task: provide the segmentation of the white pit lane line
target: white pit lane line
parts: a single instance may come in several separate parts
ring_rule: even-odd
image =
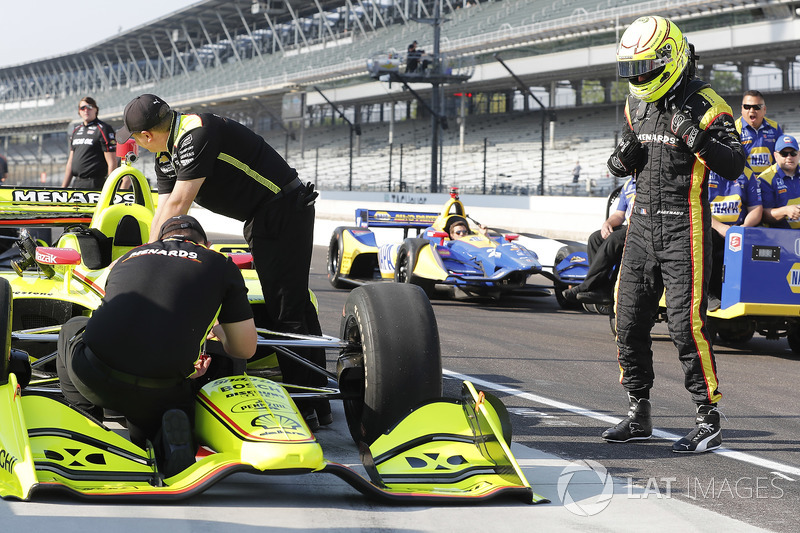
[[[478,378],[443,369],[443,376],[462,381],[466,380],[480,386],[533,402],[569,412],[578,415],[587,417],[613,425],[618,423],[623,419],[606,415],[587,409],[522,391]],[[791,466],[754,456],[750,454],[722,447],[710,452],[722,455],[729,458],[768,469],[772,472],[800,477],[800,467]],[[678,441],[683,435],[678,435],[654,428],[652,436],[672,441]]]

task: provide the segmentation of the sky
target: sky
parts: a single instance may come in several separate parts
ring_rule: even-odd
[[[154,20],[195,3],[198,0],[136,0],[132,1],[84,0],[73,2],[61,0],[4,0],[2,8],[3,29],[0,33],[0,67],[19,64],[37,59],[74,52],[124,31]]]

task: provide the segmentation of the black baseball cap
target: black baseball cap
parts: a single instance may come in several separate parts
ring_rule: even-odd
[[[129,139],[133,133],[149,130],[161,122],[170,113],[170,106],[159,97],[152,94],[143,94],[130,101],[126,106],[123,115],[123,127],[116,131],[116,138],[118,143],[123,143]]]
[[[206,234],[199,222],[193,217],[189,215],[179,215],[170,218],[162,224],[159,234],[159,240],[165,237],[164,235],[173,231],[185,229],[191,229],[197,231],[202,237],[204,242],[208,242]]]

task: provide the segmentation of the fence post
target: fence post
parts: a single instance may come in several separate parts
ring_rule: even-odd
[[[486,195],[486,186],[487,164],[487,139],[485,136],[484,140],[483,153],[483,175],[482,194]]]

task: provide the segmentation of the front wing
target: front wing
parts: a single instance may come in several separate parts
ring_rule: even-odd
[[[435,501],[456,500],[479,501],[503,495],[516,496],[531,504],[548,501],[533,492],[501,432],[507,422],[470,383],[464,382],[464,399],[431,402],[413,411],[371,446],[362,445],[362,460],[371,480],[367,480],[348,467],[324,460],[320,445],[303,421],[287,392],[279,384],[257,377],[223,378],[205,386],[199,400],[198,417],[202,411],[206,421],[198,420],[198,432],[210,430],[237,434],[236,439],[197,437],[230,449],[209,450],[193,466],[166,480],[158,474],[152,449],[145,450],[53,397],[35,394],[22,396],[13,373],[0,388],[0,497],[27,501],[43,488],[64,491],[87,499],[112,500],[163,500],[182,499],[203,491],[234,472],[286,475],[323,472],[337,475],[363,494],[387,501]],[[234,381],[238,386],[231,389],[248,395],[214,408],[214,394],[225,393]],[[247,416],[247,409],[256,412],[258,416]]]

